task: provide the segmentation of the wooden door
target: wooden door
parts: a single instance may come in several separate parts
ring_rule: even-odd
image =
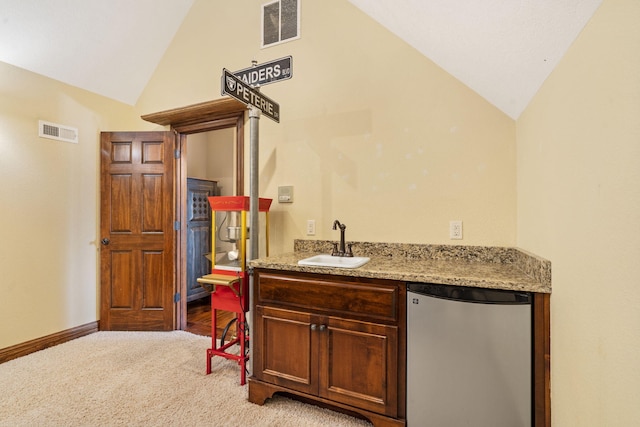
[[[204,256],[211,251],[211,223],[212,213],[208,198],[216,195],[217,183],[213,181],[192,178],[188,178],[186,204],[187,236],[186,249],[187,303],[205,297],[209,297],[210,293],[197,282],[198,278],[211,273],[211,262]]]
[[[101,136],[101,199],[100,214],[101,248],[100,259],[101,307],[100,330],[174,330],[174,324],[174,208],[174,135],[170,132],[103,132]]]

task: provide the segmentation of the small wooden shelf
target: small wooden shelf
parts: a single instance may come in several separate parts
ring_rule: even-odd
[[[241,278],[238,276],[233,276],[218,274],[210,274],[201,277],[196,280],[199,284],[209,292],[211,293],[215,292],[217,285],[226,286],[238,297],[240,296],[242,291],[239,286],[237,290],[233,285],[238,284]]]

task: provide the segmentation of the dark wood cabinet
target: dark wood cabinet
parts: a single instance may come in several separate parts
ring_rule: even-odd
[[[191,178],[187,178],[187,245],[186,271],[187,281],[187,302],[208,296],[211,294],[199,285],[197,278],[211,273],[211,262],[204,256],[211,251],[211,221],[212,215],[208,197],[217,195],[217,183],[213,181]]]
[[[405,391],[405,288],[403,282],[255,269],[254,273],[253,332],[253,375],[249,381],[249,401],[260,404],[277,392],[293,394],[346,412],[357,413],[367,418],[377,426],[404,425]]]

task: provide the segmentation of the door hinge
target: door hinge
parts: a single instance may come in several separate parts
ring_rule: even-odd
[[[179,231],[181,226],[181,225],[180,221],[175,221],[174,224],[174,229],[175,231]]]
[[[180,154],[181,154],[179,149],[176,149],[174,152],[174,158],[176,159],[180,159]]]
[[[180,293],[175,293],[174,296],[174,303],[176,303],[180,301],[180,295],[181,297]]]

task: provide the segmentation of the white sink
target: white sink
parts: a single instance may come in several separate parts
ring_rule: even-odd
[[[365,264],[370,261],[370,257],[342,257],[325,254],[321,254],[304,259],[298,261],[298,265],[343,268],[357,268]]]

